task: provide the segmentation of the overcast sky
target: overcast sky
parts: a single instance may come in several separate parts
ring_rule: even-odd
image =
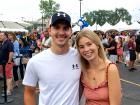
[[[21,20],[23,16],[25,20],[34,20],[40,18],[41,16],[40,12],[39,7],[40,0],[0,0],[0,19],[17,20]],[[134,20],[136,20],[140,19],[140,0],[84,0],[81,2],[82,6],[82,13],[100,9],[113,10],[116,8],[118,8],[122,7],[128,10],[130,13],[134,18]],[[78,21],[80,13],[80,4],[79,0],[53,0],[60,4],[60,10],[63,11],[67,12],[70,16],[71,14],[72,20],[73,22]]]

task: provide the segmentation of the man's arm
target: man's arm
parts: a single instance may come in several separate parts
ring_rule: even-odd
[[[106,50],[111,50],[115,49],[115,46],[113,46],[109,48],[106,48]]]
[[[9,55],[8,63],[11,63],[12,61],[12,60],[14,53],[12,52],[10,52]]]
[[[34,87],[29,86],[25,86],[24,91],[24,105],[37,105],[36,102],[36,91],[35,93],[36,88]]]
[[[11,63],[13,58],[14,52],[14,45],[10,42],[9,41],[8,46],[9,54],[8,63]]]

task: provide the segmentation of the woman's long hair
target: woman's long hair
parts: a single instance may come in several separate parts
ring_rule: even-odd
[[[78,35],[77,36],[76,40],[76,44],[78,51],[79,51],[78,47],[79,49],[79,40],[83,37],[85,37],[89,39],[95,44],[97,44],[95,45],[99,47],[98,52],[99,57],[105,62],[107,58],[105,53],[104,48],[102,44],[100,39],[96,33],[90,30],[86,29],[85,29],[81,31],[80,31]],[[85,59],[80,55],[81,65],[82,69],[84,70],[88,68],[89,68],[89,64],[87,60]]]

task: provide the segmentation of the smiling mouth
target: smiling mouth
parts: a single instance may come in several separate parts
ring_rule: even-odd
[[[90,57],[91,55],[91,53],[86,53],[84,54],[86,57]]]
[[[56,38],[67,38],[67,36],[65,35],[57,35]]]

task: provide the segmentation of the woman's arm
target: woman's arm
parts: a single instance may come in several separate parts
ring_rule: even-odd
[[[79,99],[80,101],[83,94],[83,86],[81,82],[79,84]]]
[[[108,81],[109,93],[109,97],[110,105],[120,105],[121,103],[121,99],[122,95],[121,90],[121,84],[119,74],[118,69],[115,64],[111,64],[108,69]]]

